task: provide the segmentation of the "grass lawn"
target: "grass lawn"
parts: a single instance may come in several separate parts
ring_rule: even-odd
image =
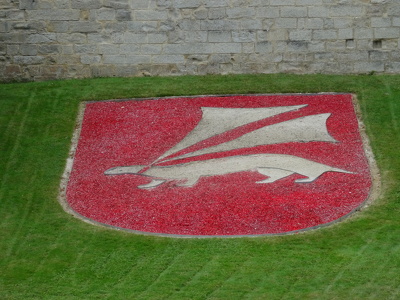
[[[262,75],[111,79],[97,79],[4,84],[0,85],[0,299],[400,299],[400,76]],[[86,100],[215,94],[280,93],[313,93],[317,92],[348,92],[357,94],[360,104],[363,118],[381,175],[382,184],[381,195],[372,205],[344,222],[325,228],[295,235],[276,237],[217,239],[177,239],[135,235],[89,225],[65,213],[57,201],[59,185],[65,164],[80,102]]]

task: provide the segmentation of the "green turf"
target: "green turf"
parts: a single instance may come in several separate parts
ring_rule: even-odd
[[[0,85],[0,299],[400,299],[400,76],[241,75],[225,76],[78,80]],[[351,92],[357,94],[382,178],[382,195],[367,209],[344,222],[330,227],[291,236],[230,239],[178,239],[132,235],[89,225],[65,213],[57,201],[59,184],[69,149],[79,104],[83,100],[181,95],[252,93],[312,93],[316,92]]]

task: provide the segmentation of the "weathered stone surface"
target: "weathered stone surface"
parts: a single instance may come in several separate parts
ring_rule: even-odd
[[[136,76],[182,74],[249,73],[291,72],[300,73],[358,73],[381,72],[394,73],[399,72],[400,56],[400,10],[395,0],[374,0],[370,1],[350,0],[333,1],[325,0],[176,0],[57,0],[42,1],[21,0],[11,2],[0,10],[0,46],[1,64],[0,81],[15,80],[42,80],[50,78],[63,78],[101,76]]]

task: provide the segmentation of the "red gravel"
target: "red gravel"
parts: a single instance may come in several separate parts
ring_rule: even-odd
[[[371,186],[371,176],[350,94],[321,94],[317,95],[275,95],[179,98],[137,101],[110,101],[87,103],[85,111],[81,132],[67,189],[67,202],[74,211],[87,218],[108,225],[145,232],[184,235],[250,235],[282,233],[304,229],[332,222],[352,212],[367,199]],[[248,171],[218,176],[202,177],[193,187],[177,187],[173,180],[151,189],[138,189],[138,185],[149,183],[150,179],[143,176],[133,175],[103,175],[111,167],[150,164],[185,137],[196,125],[202,117],[201,107],[217,107],[244,108],[301,105],[308,104],[305,108],[286,113],[245,126],[240,131],[313,114],[332,113],[327,122],[328,131],[339,143],[323,142],[287,143],[234,150],[227,153],[211,154],[201,159],[244,154],[272,153],[298,156],[331,166],[353,172],[353,174],[334,172],[327,172],[311,183],[294,183],[303,176],[295,174],[270,184],[256,184],[267,177],[253,171]]]

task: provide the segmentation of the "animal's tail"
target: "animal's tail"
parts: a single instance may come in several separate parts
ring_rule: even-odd
[[[337,168],[332,168],[332,170],[330,171],[334,172],[338,172],[350,174],[355,174],[355,172],[353,172]]]

